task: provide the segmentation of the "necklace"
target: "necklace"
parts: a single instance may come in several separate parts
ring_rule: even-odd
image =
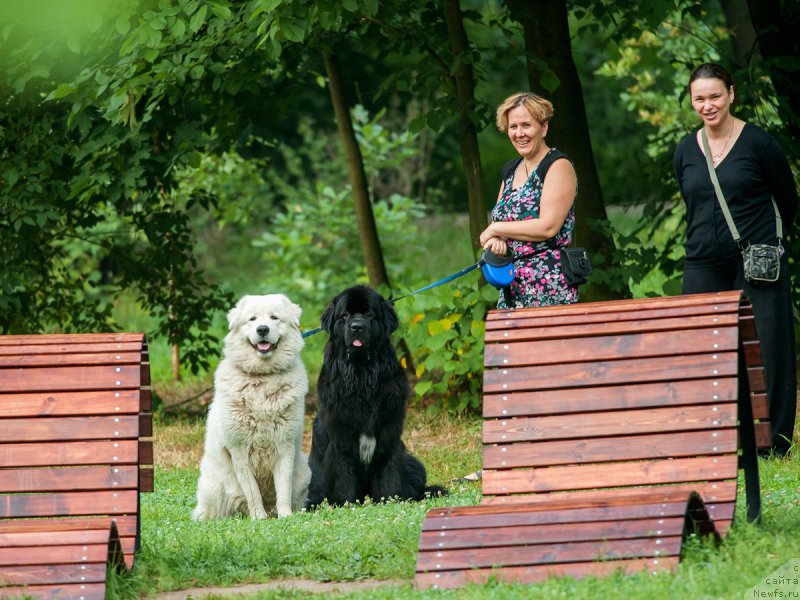
[[[725,143],[722,148],[718,153],[712,153],[712,161],[715,163],[719,162],[722,158],[729,143],[732,136],[733,130],[735,129],[736,123],[735,119],[734,119]]]

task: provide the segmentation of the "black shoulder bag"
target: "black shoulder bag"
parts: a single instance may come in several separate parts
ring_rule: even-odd
[[[704,127],[701,134],[706,161],[715,193],[733,238],[742,253],[743,261],[744,278],[748,282],[755,285],[767,285],[774,284],[780,277],[780,260],[784,251],[781,244],[782,234],[782,220],[774,198],[772,200],[776,218],[776,230],[778,245],[760,244],[748,244],[744,247],[720,187],[716,173],[711,158],[711,153]]]

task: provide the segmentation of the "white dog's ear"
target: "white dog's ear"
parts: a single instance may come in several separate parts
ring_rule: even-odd
[[[299,305],[289,302],[289,314],[292,324],[299,328],[300,326],[300,321],[302,313],[302,309]]]
[[[245,305],[249,302],[250,295],[246,295],[241,298],[234,307],[229,311],[227,316],[228,320],[228,330],[230,331],[240,324],[239,321],[241,320]]]

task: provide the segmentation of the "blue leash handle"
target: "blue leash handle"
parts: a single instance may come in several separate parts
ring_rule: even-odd
[[[454,280],[482,266],[483,262],[483,258],[476,263],[438,281],[417,290],[396,298],[390,299],[389,302],[393,303],[416,294],[439,286]],[[314,329],[305,332],[301,335],[304,339],[320,332],[322,328],[318,327]]]

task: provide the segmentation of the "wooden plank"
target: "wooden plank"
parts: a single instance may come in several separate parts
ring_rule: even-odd
[[[601,437],[576,440],[488,445],[483,447],[483,469],[503,469],[525,467],[538,467],[571,464],[596,463],[625,460],[638,460],[663,457],[687,457],[717,454],[736,453],[738,447],[737,430],[733,428],[718,431],[717,437],[708,431],[646,435],[635,435],[619,437]]]
[[[723,312],[733,310],[737,310],[741,303],[741,292],[734,291],[715,294],[701,294],[633,299],[617,300],[533,308],[526,308],[510,310],[490,310],[487,316],[487,321],[538,317],[569,316],[576,318],[587,314],[622,313],[667,309],[690,308],[694,307],[699,310]]]
[[[708,379],[735,375],[737,368],[735,353],[722,352],[718,354],[704,354],[671,357],[668,361],[661,358],[627,359],[589,363],[521,367],[510,369],[492,369],[484,371],[484,393],[490,393],[548,388],[557,389],[577,387],[590,387],[629,383],[645,383],[669,380]]]
[[[739,335],[737,326],[738,316],[734,313],[666,319],[625,321],[599,320],[595,323],[576,323],[547,326],[532,324],[527,327],[518,326],[512,329],[494,330],[486,330],[485,339],[487,347],[513,342],[538,342],[616,336],[641,336],[648,335],[675,336],[675,331],[680,331],[682,336],[688,334],[696,334],[702,341],[706,339],[702,332],[710,333],[714,328],[729,332],[736,338],[732,346],[736,347]],[[675,343],[676,353],[693,351],[693,346],[687,343],[682,348],[678,347],[679,339],[668,340]]]
[[[122,415],[121,416],[93,417],[34,418],[26,419],[8,419],[1,422],[0,433],[0,443],[11,442],[27,442],[72,441],[98,439],[122,439],[139,437],[139,415]]]
[[[574,523],[657,518],[684,517],[686,513],[689,494],[677,495],[670,500],[656,501],[641,494],[638,502],[622,501],[612,498],[604,498],[604,494],[596,493],[593,500],[586,497],[580,502],[566,502],[552,495],[548,497],[549,502],[500,505],[488,504],[430,509],[423,522],[422,531],[447,531],[459,529],[494,528],[516,526],[547,525],[560,524],[566,527]]]
[[[139,473],[139,491],[144,492],[150,492],[154,491],[154,470],[151,468],[140,468]]]
[[[16,586],[8,587],[0,587],[3,597],[13,597],[20,596],[37,598],[39,600],[63,600],[68,598],[79,600],[104,600],[106,596],[106,589],[105,581],[101,583],[91,583],[48,585]]]
[[[505,582],[528,583],[540,582],[550,577],[567,577],[579,578],[591,576],[599,577],[611,575],[620,571],[626,574],[630,574],[646,569],[652,572],[673,569],[678,565],[679,557],[663,557],[656,559],[609,560],[589,563],[564,563],[530,566],[487,569],[474,569],[455,571],[444,571],[424,573],[418,572],[415,579],[415,588],[447,589],[459,587],[468,583],[481,584],[488,582],[490,578]]]
[[[735,376],[710,380],[663,381],[652,383],[573,388],[568,389],[484,394],[483,417],[501,417],[579,413],[634,408],[659,407],[737,401],[737,380]]]
[[[106,574],[106,564],[104,558],[103,562],[91,563],[80,565],[68,564],[56,565],[21,566],[4,568],[2,576],[4,581],[7,585],[27,585],[45,584],[105,582]]]
[[[27,533],[56,532],[66,532],[80,530],[110,530],[112,520],[116,525],[120,536],[132,536],[136,534],[136,516],[114,515],[116,516],[98,516],[92,517],[86,516],[66,518],[25,518],[0,520],[0,535]]]
[[[57,494],[11,495],[5,497],[4,502],[0,503],[0,518],[70,516],[126,514],[135,514],[138,509],[138,490],[121,490],[119,491],[67,492]]]
[[[760,393],[751,395],[751,400],[754,419],[769,419],[769,413],[766,393]]]
[[[644,320],[653,321],[668,319],[692,318],[707,315],[716,315],[723,316],[742,313],[736,302],[724,302],[705,305],[648,307],[634,309],[606,307],[602,311],[592,303],[581,304],[593,310],[578,312],[572,307],[555,310],[531,309],[518,309],[509,312],[491,311],[487,314],[486,331],[494,333],[498,331],[545,327],[589,325],[607,322],[622,323]]]
[[[48,342],[50,336],[45,336],[46,339],[41,339],[36,343],[12,345],[0,345],[0,364],[5,357],[20,356],[51,356],[55,359],[62,355],[93,353],[105,354],[128,353],[134,353],[138,356],[137,363],[141,361],[142,350],[147,351],[141,340],[122,342],[84,342],[62,343]]]
[[[142,357],[140,352],[99,353],[92,353],[59,354],[0,355],[0,368],[60,367],[72,366],[107,365],[141,364]]]
[[[150,437],[153,435],[152,424],[152,413],[140,413],[139,418],[138,433],[139,437]]]
[[[9,568],[26,565],[40,565],[75,564],[80,565],[88,563],[105,563],[108,555],[108,538],[105,542],[94,544],[43,546],[27,549],[17,547],[11,548],[0,547],[0,567],[4,573]]]
[[[485,420],[483,428],[483,443],[506,443],[532,441],[580,439],[601,436],[617,436],[635,432],[640,434],[729,428],[737,426],[737,412],[735,403],[720,404],[644,409],[634,409],[594,413],[580,417],[572,415],[560,415],[536,417],[523,417]]]
[[[56,442],[34,442],[18,444],[0,444],[0,467],[15,466],[20,467],[112,464],[137,464],[139,460],[146,464],[152,464],[152,442],[138,442],[134,440],[104,440],[100,441]]]
[[[64,416],[120,414],[135,414],[139,412],[142,393],[138,389],[129,390],[107,390],[74,392],[50,391],[22,394],[16,393],[0,394],[0,418],[43,416]]]
[[[747,374],[751,393],[756,393],[758,394],[766,392],[766,383],[764,367],[760,366],[758,367],[748,367]]]
[[[656,539],[606,540],[601,543],[597,541],[538,545],[532,544],[521,546],[484,548],[471,548],[467,550],[444,550],[433,552],[419,552],[416,569],[420,571],[430,571],[481,568],[487,568],[498,565],[507,566],[515,566],[558,563],[585,562],[600,560],[636,558],[649,558],[680,555],[681,536],[666,536]]]
[[[110,533],[110,519],[107,527],[96,529],[82,529],[55,531],[32,531],[0,533],[0,547],[11,548],[29,548],[39,546],[47,546],[93,544],[108,544]]]
[[[539,469],[520,469],[501,471],[484,470],[482,480],[483,489],[489,494],[509,494],[525,492],[545,492],[613,487],[638,486],[699,481],[736,479],[739,460],[735,455],[710,458],[681,458],[605,465],[602,469],[587,465],[555,467]]]
[[[116,342],[120,343],[133,342],[144,343],[145,337],[143,333],[127,333],[86,333],[64,334],[36,334],[6,335],[0,336],[0,346],[11,346],[40,345],[44,342],[51,344],[74,344],[109,343]]]
[[[423,531],[420,536],[419,551],[438,551],[448,549],[482,548],[515,545],[561,543],[583,541],[639,538],[682,535],[685,519],[681,517],[659,518],[610,521],[563,524],[465,529],[450,531]]]
[[[142,382],[140,365],[123,365],[119,366],[80,366],[47,368],[43,367],[15,368],[0,368],[0,393],[17,392],[29,392],[53,390],[66,391],[109,389],[119,390],[140,387]]]
[[[762,423],[764,422],[754,424],[755,431],[756,445],[759,448],[768,448],[772,446],[771,435],[771,428],[769,423]]]
[[[736,481],[725,481],[695,482],[672,485],[655,486],[647,488],[622,488],[574,491],[553,493],[525,493],[517,495],[484,496],[480,506],[496,506],[499,510],[510,505],[528,506],[527,510],[547,508],[555,504],[571,502],[579,506],[586,502],[627,503],[636,502],[640,503],[666,501],[673,501],[676,494],[683,498],[688,498],[690,493],[695,492],[699,494],[708,507],[735,503],[737,492]],[[732,511],[728,518],[732,517]]]
[[[614,360],[623,356],[627,359],[684,356],[692,354],[722,352],[736,352],[738,345],[738,331],[734,328],[715,328],[682,331],[677,336],[674,331],[666,333],[649,333],[588,337],[575,336],[544,340],[533,340],[486,345],[484,363],[486,368],[496,367],[507,368],[532,365],[543,365]]]
[[[47,492],[122,489],[136,489],[138,481],[138,470],[136,466],[106,465],[99,466],[38,467],[34,468],[16,468],[0,469],[0,493]]]

